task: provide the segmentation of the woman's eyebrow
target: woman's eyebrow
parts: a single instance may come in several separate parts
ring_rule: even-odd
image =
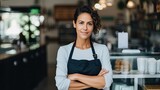
[[[93,22],[93,20],[89,20],[91,21],[86,21],[89,22]],[[79,21],[83,21],[84,23],[84,20],[77,20]]]

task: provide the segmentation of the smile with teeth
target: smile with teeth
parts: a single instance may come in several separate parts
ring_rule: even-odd
[[[88,32],[80,32],[83,34],[88,34]]]

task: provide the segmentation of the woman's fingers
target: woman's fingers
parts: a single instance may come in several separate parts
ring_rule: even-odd
[[[101,75],[103,71],[103,68],[99,73],[98,75]]]
[[[73,80],[75,80],[75,74],[69,74],[68,77],[68,79]]]
[[[110,71],[107,71],[109,70],[104,69],[102,69],[98,75],[102,76]]]

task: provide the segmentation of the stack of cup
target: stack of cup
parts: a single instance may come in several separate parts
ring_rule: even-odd
[[[151,74],[155,74],[156,72],[156,59],[154,58],[148,58],[148,62],[147,60],[148,64],[148,73]]]
[[[160,59],[158,60],[157,60],[156,64],[157,62],[157,74],[160,74]]]
[[[158,67],[157,62],[155,58],[137,58],[138,71],[142,74],[147,73],[151,74],[155,74],[157,71],[158,73],[157,68],[158,68],[157,65]]]
[[[147,62],[147,58],[139,57],[141,58],[137,58],[137,62],[138,68],[139,73],[144,74],[147,70],[146,71]]]

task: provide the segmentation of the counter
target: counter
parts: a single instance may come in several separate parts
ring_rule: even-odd
[[[6,58],[8,58],[14,55],[19,55],[17,54],[28,52],[32,50],[34,50],[40,48],[40,45],[38,44],[34,44],[26,48],[20,49],[22,50],[17,50],[13,48],[10,47],[13,47],[7,44],[5,47],[5,45],[1,45],[1,48],[6,48],[6,46],[9,48],[11,48],[7,50],[2,53],[0,53],[0,60],[2,60]]]
[[[114,90],[115,87],[121,86],[125,85],[127,87],[125,88],[129,87],[133,87],[134,89],[135,90],[142,90],[145,85],[159,85],[160,81],[160,73],[156,72],[155,74],[149,74],[148,71],[148,66],[149,68],[148,64],[150,64],[146,61],[147,63],[145,67],[145,70],[148,72],[143,73],[143,74],[138,71],[138,65],[137,58],[141,57],[146,58],[156,58],[154,59],[159,60],[160,58],[160,52],[155,52],[139,53],[120,53],[116,52],[114,53],[110,53],[111,61],[113,72],[113,87],[112,85],[113,90]],[[122,68],[120,71],[116,71],[117,64],[116,63],[117,60],[119,60],[123,62],[124,61],[128,61],[129,63],[129,72],[127,73],[123,73]],[[122,67],[121,65],[123,64],[121,64],[120,67]],[[129,89],[125,89],[128,90],[129,90]]]
[[[18,51],[13,49],[10,50],[0,54],[0,90],[33,90],[33,88],[35,88],[41,80],[43,80],[47,75],[47,60],[46,46],[39,46],[38,44],[34,44],[36,45],[33,45],[28,48],[21,50]]]
[[[140,57],[153,57],[157,59],[160,59],[160,52],[148,52],[134,53],[125,53],[115,52],[111,52],[110,55],[112,58],[116,58],[120,57],[118,58],[122,57],[125,58],[123,57],[128,58],[134,58],[137,57],[135,58]]]

